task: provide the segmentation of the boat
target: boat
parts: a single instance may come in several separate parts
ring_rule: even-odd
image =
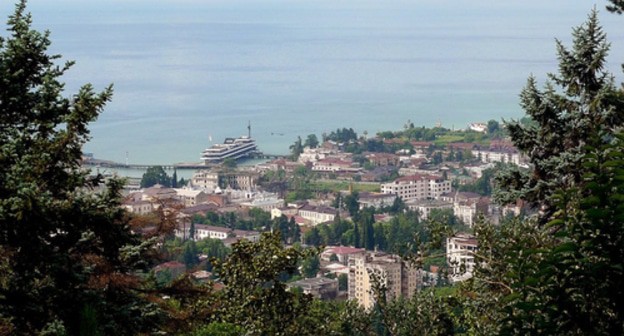
[[[215,144],[203,151],[201,159],[205,164],[218,163],[228,158],[237,159],[249,156],[257,152],[257,146],[255,140],[248,136],[242,136],[237,138],[226,138],[223,144]]]

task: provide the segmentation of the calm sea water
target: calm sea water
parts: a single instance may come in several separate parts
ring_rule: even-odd
[[[220,142],[226,137],[246,134],[248,121],[261,150],[268,153],[285,153],[298,135],[321,134],[342,127],[352,127],[360,133],[400,129],[408,119],[418,125],[431,126],[438,122],[447,127],[464,128],[468,122],[521,117],[517,96],[531,73],[543,81],[546,73],[556,71],[555,37],[569,43],[571,28],[584,21],[595,2],[579,0],[520,1],[450,0],[320,0],[310,1],[258,0],[167,0],[153,1],[131,0],[29,0],[36,27],[51,30],[53,43],[51,51],[78,62],[65,78],[68,92],[74,92],[80,84],[91,82],[99,89],[114,82],[115,96],[98,121],[91,125],[93,139],[84,149],[99,158],[134,163],[199,162],[200,152],[213,141]],[[612,45],[609,68],[622,80],[619,64],[624,61],[624,17],[610,14],[603,10],[606,1],[597,1],[596,7]],[[12,11],[11,1],[2,0],[0,14],[5,17]]]

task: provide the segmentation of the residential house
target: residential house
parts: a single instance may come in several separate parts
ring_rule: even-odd
[[[451,268],[450,280],[454,282],[461,281],[468,279],[473,275],[475,264],[474,255],[478,248],[478,242],[475,236],[465,233],[458,233],[457,235],[447,238],[446,247],[446,259]]]

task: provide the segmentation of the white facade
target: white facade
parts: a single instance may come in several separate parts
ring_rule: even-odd
[[[312,167],[312,171],[334,172],[343,171],[358,171],[361,169],[352,167],[352,163],[348,161],[344,161],[337,159],[323,159],[325,160],[315,161]]]
[[[191,207],[204,202],[207,200],[207,194],[200,190],[193,189],[187,188],[176,188],[175,191],[177,196],[175,197],[179,200],[187,207]]]
[[[388,194],[395,194],[405,201],[421,199],[437,199],[443,194],[451,191],[451,182],[444,180],[440,177],[427,175],[413,175],[399,178],[393,182],[387,183],[381,185],[381,192]]]
[[[326,158],[328,155],[333,154],[333,151],[331,150],[320,147],[314,148],[305,147],[299,157],[297,161],[304,164],[308,162],[313,163]]]
[[[280,199],[275,196],[271,195],[267,196],[263,195],[258,197],[254,197],[252,201],[240,203],[242,207],[243,206],[251,209],[253,208],[257,208],[268,212],[272,212],[272,210],[283,206],[285,200]]]
[[[225,240],[231,237],[239,237],[254,242],[260,239],[260,233],[255,231],[233,230],[228,228],[199,224],[194,224],[195,228],[194,240],[198,240],[207,239],[207,238]],[[183,225],[179,225],[175,232],[176,237],[184,239],[190,237],[190,224],[187,223]]]
[[[308,220],[314,225],[330,221],[333,221],[337,213],[337,209],[326,207],[316,207],[307,205],[299,209],[298,215],[303,218]]]
[[[125,208],[130,212],[135,214],[144,215],[151,213],[154,209],[154,208],[151,202],[145,201],[130,201],[123,204],[124,208]]]
[[[407,207],[411,210],[418,211],[420,219],[424,220],[429,218],[432,210],[453,209],[453,202],[447,202],[439,200],[422,200],[420,201],[406,203]]]
[[[215,172],[212,172],[208,170],[197,170],[193,175],[191,181],[191,185],[192,187],[213,192],[218,186],[219,178],[219,174]]]
[[[498,151],[482,150],[476,149],[472,151],[472,155],[477,158],[481,161],[485,163],[493,163],[497,162],[506,163],[512,163],[517,165],[521,165],[522,161],[522,156],[519,152],[509,151]]]
[[[460,233],[453,237],[447,238],[446,249],[446,254],[447,262],[451,268],[451,272],[450,277],[453,282],[461,281],[471,278],[474,271],[475,264],[474,255],[478,248],[478,243],[476,237],[466,234]]]

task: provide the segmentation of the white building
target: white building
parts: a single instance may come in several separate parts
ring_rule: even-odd
[[[386,297],[390,300],[400,297],[411,297],[422,283],[422,277],[420,272],[397,256],[378,252],[367,252],[369,253],[355,254],[349,258],[349,267],[348,296],[350,300],[356,300],[360,306],[366,309],[371,309],[374,305],[376,301],[375,296],[372,290],[376,277],[386,288]]]
[[[173,190],[175,190],[176,194],[176,198],[182,202],[186,207],[190,207],[206,202],[208,199],[208,195],[204,191],[195,189],[185,188],[177,188]]]
[[[314,162],[312,167],[312,171],[329,172],[335,172],[344,171],[357,172],[362,169],[356,167],[352,167],[353,163],[350,161],[346,161],[341,159],[333,158],[327,158]]]
[[[422,220],[428,219],[430,215],[432,210],[453,209],[453,203],[448,201],[425,199],[427,200],[418,200],[407,202],[406,205],[409,209],[414,211],[418,211],[419,215]]]
[[[241,237],[254,242],[259,240],[260,233],[255,231],[233,230],[228,228],[201,224],[194,224],[195,231],[194,238],[195,241],[209,238],[214,239],[226,240],[226,239],[234,237]],[[191,225],[187,223],[179,226],[175,231],[176,237],[186,239],[190,237],[190,231]]]
[[[216,172],[212,172],[209,170],[197,170],[193,175],[191,181],[191,186],[198,189],[205,190],[209,192],[212,192],[219,187],[219,174]]]
[[[305,147],[299,157],[297,162],[304,164],[308,162],[314,163],[325,158],[334,153],[332,150],[320,147],[314,148]]]
[[[472,123],[468,125],[468,128],[473,131],[484,133],[487,133],[488,128],[486,123]]]
[[[490,201],[488,197],[482,197],[477,200],[471,199],[467,200],[463,200],[454,202],[453,206],[453,210],[456,217],[462,221],[471,228],[474,224],[479,215],[485,216],[489,215],[489,207]]]
[[[395,194],[405,201],[420,199],[437,199],[443,194],[451,191],[451,182],[437,176],[429,175],[413,175],[401,177],[392,182],[383,184],[381,186],[381,192],[388,194]]]
[[[474,149],[471,154],[482,162],[487,163],[494,163],[498,162],[505,163],[512,163],[520,166],[523,162],[523,156],[519,152],[511,150],[503,151],[494,151],[490,150]]]
[[[446,248],[446,254],[447,262],[451,269],[450,280],[454,282],[461,281],[468,279],[473,275],[475,264],[474,255],[478,248],[478,242],[475,236],[464,233],[459,233],[456,235],[447,239]]]
[[[396,198],[396,194],[381,193],[369,192],[359,192],[359,198],[358,202],[361,210],[366,207],[372,207],[377,209],[388,206],[392,206]]]
[[[152,202],[142,200],[129,199],[123,202],[123,207],[130,212],[135,214],[144,215],[151,213],[154,209]]]
[[[306,205],[299,209],[298,215],[305,219],[310,221],[314,225],[326,222],[333,221],[337,215],[338,211],[334,208],[323,206],[318,206]]]
[[[256,208],[260,209],[267,212],[272,212],[272,210],[282,207],[284,204],[284,200],[280,199],[276,196],[272,194],[260,194],[249,201],[240,203],[241,206],[251,209]]]

